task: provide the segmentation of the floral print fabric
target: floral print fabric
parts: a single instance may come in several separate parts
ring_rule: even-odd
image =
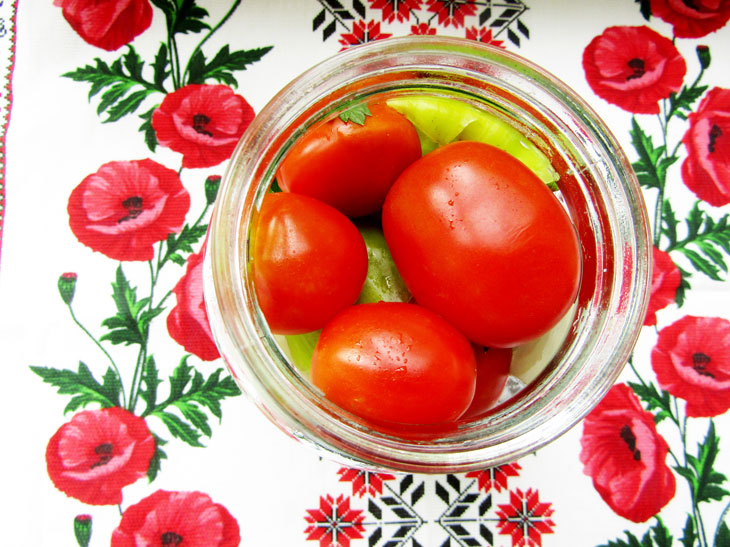
[[[722,0],[621,0],[610,4],[569,2],[558,11],[550,2],[465,0],[304,0],[296,5],[263,1],[61,0],[37,2],[0,1],[0,38],[10,60],[0,99],[14,110],[2,110],[0,299],[3,359],[7,376],[2,388],[11,497],[3,542],[12,545],[96,545],[421,546],[683,545],[697,547],[730,544],[730,529],[723,511],[728,502],[728,328],[727,297],[730,111],[726,51],[730,51],[730,3]],[[207,224],[227,162],[242,133],[281,85],[318,60],[362,43],[406,34],[459,36],[525,55],[582,91],[586,103],[599,110],[623,146],[643,188],[652,223],[653,273],[644,330],[624,375],[593,412],[564,437],[520,461],[459,474],[418,475],[362,469],[328,461],[278,432],[244,399],[214,345],[202,296]]]

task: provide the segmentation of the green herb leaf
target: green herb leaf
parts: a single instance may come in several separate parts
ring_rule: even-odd
[[[115,344],[123,344],[127,345],[136,344],[144,344],[146,340],[149,312],[141,314],[150,301],[147,297],[137,301],[136,294],[136,288],[130,286],[120,265],[116,272],[116,280],[112,284],[113,291],[112,295],[117,308],[117,314],[102,321],[102,325],[111,331],[102,336],[99,340],[108,340]]]
[[[350,121],[359,125],[364,125],[367,116],[371,116],[372,115],[367,104],[362,103],[354,106],[340,113],[339,118],[346,123]]]
[[[148,95],[159,92],[166,92],[160,83],[146,81],[143,76],[144,63],[130,44],[126,53],[109,65],[99,58],[95,58],[95,64],[82,67],[62,75],[75,81],[90,83],[91,87],[88,96],[90,100],[101,92],[101,97],[96,109],[99,115],[107,114],[106,122],[116,121],[122,117],[136,111]]]
[[[83,362],[79,362],[78,370],[75,372],[71,370],[42,367],[29,367],[33,372],[42,378],[44,382],[56,387],[59,394],[73,396],[64,410],[64,414],[92,404],[97,404],[104,408],[120,406],[121,385],[115,371],[111,368],[107,369],[100,384],[94,377],[89,369]]]
[[[164,89],[164,82],[172,72],[168,69],[169,63],[169,59],[167,45],[163,42],[162,42],[159,49],[152,66],[154,70],[153,77],[154,85],[159,89]]]
[[[201,49],[197,50],[190,59],[188,70],[188,83],[194,83],[201,84],[212,80],[235,87],[238,85],[233,73],[237,71],[245,70],[249,65],[258,61],[271,50],[273,46],[264,47],[247,50],[240,50],[231,52],[228,45],[224,45],[214,57],[208,63]]]

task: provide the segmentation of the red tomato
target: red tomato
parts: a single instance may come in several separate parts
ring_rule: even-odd
[[[337,116],[308,130],[291,148],[282,162],[277,173],[277,181],[284,191],[308,195],[324,201],[351,217],[366,215],[379,210],[391,185],[406,167],[421,156],[421,147],[417,132],[411,123],[402,115],[384,104],[372,103],[369,108],[372,115],[366,117],[363,125],[352,121],[344,122]]]
[[[459,329],[473,342],[490,347],[511,347],[535,338],[546,332],[567,312],[577,293],[581,266],[579,243],[570,218],[550,190],[523,164],[507,153],[487,144],[463,141],[447,145],[428,154],[410,166],[391,188],[383,208],[383,227],[386,241],[405,284],[419,304],[435,311]]]
[[[353,306],[337,315],[322,331],[312,359],[311,376],[313,383],[321,389],[329,400],[358,416],[376,421],[412,424],[433,424],[455,420],[467,409],[473,397],[476,378],[476,365],[473,351],[467,339],[453,327],[431,311],[413,304],[380,302]]]
[[[259,304],[272,332],[282,334],[297,334],[317,330],[342,309],[353,304],[358,297],[366,276],[368,263],[365,244],[358,230],[350,220],[334,208],[310,197],[293,194],[275,193],[264,198],[255,230],[252,267],[255,290]]]
[[[512,356],[512,348],[490,348],[475,346],[474,349],[476,358],[477,374],[475,394],[471,404],[462,417],[468,419],[482,415],[494,406],[504,390],[509,374]]]

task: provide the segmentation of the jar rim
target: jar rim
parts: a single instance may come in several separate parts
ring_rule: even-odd
[[[236,148],[226,170],[211,219],[204,268],[204,295],[212,330],[221,353],[242,389],[272,421],[287,433],[327,452],[330,457],[351,464],[400,471],[437,472],[464,471],[506,463],[535,450],[568,430],[595,406],[617,379],[634,346],[646,312],[650,282],[651,249],[648,218],[639,184],[617,141],[597,114],[570,88],[550,73],[513,53],[495,47],[460,38],[411,36],[365,43],[328,58],[293,79],[257,115]],[[494,100],[514,101],[535,115],[534,127],[566,131],[558,137],[565,151],[585,173],[576,178],[579,188],[571,194],[580,208],[583,200],[598,211],[587,222],[594,238],[596,265],[591,293],[586,295],[570,343],[564,347],[549,372],[516,400],[501,407],[490,417],[429,440],[416,431],[415,437],[406,439],[370,430],[336,407],[304,381],[277,346],[256,304],[250,279],[245,278],[249,228],[287,142],[293,140],[292,124],[305,124],[323,114],[323,108],[408,82],[426,83],[457,74],[460,80],[447,83],[479,95],[497,79],[506,96]],[[411,80],[399,77],[415,73],[420,76]]]

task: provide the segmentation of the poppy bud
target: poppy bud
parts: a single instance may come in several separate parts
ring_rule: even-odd
[[[91,535],[92,517],[86,513],[75,517],[74,522],[74,533],[79,547],[88,547]]]
[[[705,45],[698,45],[696,48],[696,52],[701,66],[703,70],[709,68],[711,61],[711,57],[709,47]]]
[[[212,175],[207,178],[204,185],[205,189],[206,200],[208,205],[212,205],[215,201],[220,184],[221,180],[221,176],[216,175]]]
[[[58,289],[62,299],[68,305],[70,305],[74,296],[77,279],[77,273],[67,273],[61,275],[58,280]]]

